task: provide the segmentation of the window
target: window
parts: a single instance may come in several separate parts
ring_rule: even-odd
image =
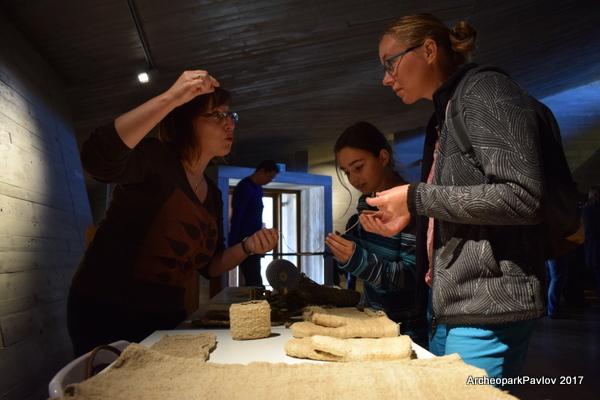
[[[275,251],[264,258],[263,264],[264,270],[274,258],[285,258],[295,264],[308,277],[318,283],[326,283],[326,277],[332,274],[333,264],[331,254],[324,256],[325,247],[323,243],[327,233],[332,231],[331,176],[289,172],[285,171],[279,173],[274,181],[263,187],[263,195],[264,215],[263,220],[266,226],[274,226],[283,234]],[[224,231],[226,238],[229,231],[229,222],[231,198],[234,189],[241,179],[251,174],[253,170],[249,168],[226,166],[217,166],[212,169],[209,175],[218,185],[223,194],[224,210]],[[222,286],[239,286],[239,268],[235,268],[223,277]],[[298,253],[317,253],[313,255],[294,255]]]
[[[274,252],[269,253],[261,260],[263,283],[267,286],[266,270],[271,261],[277,258],[282,258],[288,260],[302,270],[301,262],[303,258],[297,256],[299,245],[298,237],[300,236],[299,227],[297,223],[299,216],[298,200],[300,196],[299,192],[268,189],[265,189],[263,195],[263,221],[267,227],[276,227],[280,233],[280,239],[276,247]]]

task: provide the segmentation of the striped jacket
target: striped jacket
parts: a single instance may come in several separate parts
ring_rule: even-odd
[[[347,239],[356,243],[353,253],[347,263],[339,266],[344,270],[363,280],[365,297],[372,309],[385,311],[392,320],[399,322],[407,322],[421,319],[425,321],[426,310],[425,303],[419,303],[417,296],[417,286],[422,286],[416,275],[415,260],[415,233],[414,224],[393,237],[386,237],[373,233],[367,232],[359,222],[353,235],[343,235]],[[364,210],[377,210],[366,203],[367,195],[363,195],[359,198],[357,210],[359,215]]]
[[[429,217],[435,220],[432,301],[434,322],[445,324],[490,324],[536,319],[546,313],[545,277],[544,263],[539,252],[538,230],[542,217],[540,206],[543,185],[536,117],[532,107],[531,96],[507,76],[493,72],[478,73],[468,81],[463,102],[466,123],[475,152],[483,167],[485,176],[461,154],[449,131],[452,127],[445,124],[445,108],[454,88],[467,70],[476,66],[471,63],[455,73],[433,95],[435,111],[427,128],[423,160],[422,183],[411,184],[408,193],[408,207],[413,218],[418,220],[417,264],[420,276],[429,266],[426,250],[426,234]],[[439,126],[439,146],[432,184],[425,183],[432,164]]]

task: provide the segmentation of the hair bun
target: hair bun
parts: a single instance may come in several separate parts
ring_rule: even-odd
[[[456,26],[450,30],[450,34],[455,38],[459,40],[463,40],[467,39],[467,37],[464,31],[462,32],[459,30],[458,30]]]

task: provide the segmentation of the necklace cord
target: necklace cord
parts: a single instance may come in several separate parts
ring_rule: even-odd
[[[294,251],[294,249],[290,248],[282,232],[280,234],[283,242],[287,248],[289,250],[294,254],[298,256],[309,256],[318,254],[320,249],[324,247],[323,246],[327,243],[325,241],[313,252],[306,253],[298,252]],[[351,230],[358,225],[359,221],[357,220],[354,224],[343,232],[339,234],[340,236],[346,233]]]

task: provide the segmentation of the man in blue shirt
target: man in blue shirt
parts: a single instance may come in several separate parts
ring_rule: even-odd
[[[242,242],[249,236],[261,229],[263,225],[262,218],[263,204],[262,199],[263,195],[263,191],[262,187],[272,181],[279,171],[278,165],[272,160],[265,160],[258,165],[254,173],[239,182],[234,191],[232,201],[232,213],[228,243],[230,247]],[[240,265],[240,269],[243,275],[246,286],[263,286],[260,261],[261,255],[246,252],[248,256]],[[246,247],[242,246],[245,252]]]

